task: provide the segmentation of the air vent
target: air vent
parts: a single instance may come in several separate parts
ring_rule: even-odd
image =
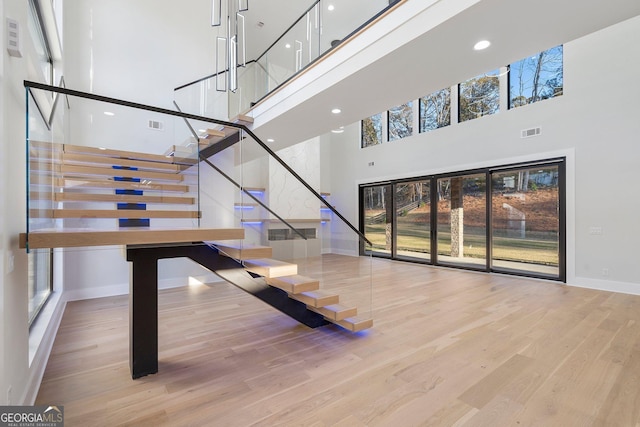
[[[163,122],[153,120],[149,120],[148,123],[148,128],[154,130],[162,131],[164,130],[164,126]]]
[[[536,128],[525,129],[521,131],[521,138],[527,138],[537,136],[541,134],[541,127],[534,127]]]
[[[21,49],[20,34],[20,29],[18,21],[12,19],[6,18],[7,32],[7,49],[10,56],[18,57],[22,57]]]

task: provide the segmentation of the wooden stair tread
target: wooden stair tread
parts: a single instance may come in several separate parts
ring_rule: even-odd
[[[229,136],[239,132],[240,128],[229,126],[220,126],[216,128],[211,128],[206,130],[206,135],[198,139],[201,146],[210,146]],[[229,122],[240,125],[248,126],[253,124],[253,118],[245,115],[239,115],[229,120]]]
[[[86,146],[81,146],[66,144],[62,144],[62,150],[67,153],[89,154],[99,156],[117,158],[137,160],[143,160],[164,163],[174,163],[174,159],[165,155],[152,154],[129,151],[112,149],[105,149]]]
[[[116,181],[112,178],[105,178],[101,179],[97,178],[57,178],[49,177],[49,179],[42,177],[31,177],[31,184],[52,185],[57,188],[90,189],[120,189],[135,190],[152,191],[175,192],[180,192],[185,193],[189,192],[189,186],[181,184],[171,184],[148,182],[144,183],[140,182],[120,181]]]
[[[147,218],[162,218],[185,219],[195,219],[200,217],[200,211],[162,210],[137,210],[133,209],[113,210],[73,209],[31,209],[29,215],[33,218],[45,218],[60,219],[79,218],[94,219]]]
[[[244,230],[240,228],[217,229],[195,228],[154,229],[150,228],[131,228],[115,230],[105,230],[97,231],[90,229],[66,229],[42,229],[20,234],[20,247],[25,249],[27,241],[30,249],[47,248],[74,247],[143,244],[158,244],[183,243],[212,240],[244,239]]]
[[[336,294],[331,294],[327,292],[318,290],[314,291],[302,292],[298,294],[290,294],[289,297],[297,300],[305,304],[310,307],[321,307],[325,306],[339,303],[339,296]]]
[[[172,163],[181,166],[181,167],[190,166],[197,163],[197,156],[198,154],[194,144],[194,146],[176,145],[172,145],[165,151],[164,155],[169,158],[173,159]]]
[[[171,163],[164,163],[141,160],[137,160],[91,155],[68,153],[64,153],[61,160],[65,164],[105,164],[129,167],[133,167],[141,169],[158,170],[169,171],[175,173],[181,172],[182,168],[178,165]]]
[[[271,257],[273,251],[271,247],[254,245],[225,243],[211,242],[221,251],[221,255],[225,255],[238,260],[262,259]]]
[[[297,274],[297,265],[277,260],[266,258],[262,258],[260,259],[252,259],[244,261],[245,269],[249,271],[264,277],[269,278],[284,276],[288,276]]]
[[[290,294],[297,294],[305,292],[315,291],[319,289],[319,280],[300,275],[293,275],[291,276],[285,276],[274,278],[267,278],[266,281],[269,285],[276,287],[285,291]]]
[[[99,202],[122,203],[138,203],[161,204],[182,204],[191,205],[195,204],[195,198],[191,197],[178,197],[156,196],[117,194],[108,194],[82,193],[69,191],[58,193],[53,193],[53,197],[55,201],[64,202]]]
[[[317,307],[309,306],[310,310],[320,313],[328,319],[332,321],[338,321],[343,320],[347,318],[357,316],[357,308],[345,306],[341,304],[326,305],[328,306]]]
[[[225,137],[225,133],[219,130],[215,129],[207,129],[205,132],[206,136],[204,137],[208,139],[211,138],[221,138]]]
[[[250,116],[239,114],[231,119],[230,122],[247,126],[248,125],[252,125],[254,122],[254,118]]]
[[[217,129],[207,129],[204,135],[197,139],[200,145],[200,149],[206,147],[222,140],[233,133],[228,130],[226,132],[222,130],[224,128],[219,128]]]
[[[183,176],[175,173],[158,172],[139,170],[116,169],[109,167],[87,166],[68,165],[64,164],[59,167],[59,172],[66,177],[71,176],[92,176],[123,177],[130,178],[153,179],[157,179],[167,181],[173,181],[178,182],[183,181]]]
[[[340,326],[353,332],[358,332],[363,330],[368,329],[373,327],[373,319],[369,318],[350,317],[342,320],[332,321],[332,322]]]

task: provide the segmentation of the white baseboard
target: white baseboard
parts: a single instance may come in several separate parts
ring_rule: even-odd
[[[607,291],[627,294],[636,295],[640,295],[640,283],[624,282],[588,278],[580,277],[576,277],[572,283],[568,283],[568,285],[573,286],[597,290]]]
[[[66,301],[74,301],[98,298],[108,297],[129,294],[129,283],[123,283],[107,286],[64,291],[64,297]]]
[[[73,301],[123,295],[129,294],[129,283],[122,283],[108,286],[92,288],[73,290],[64,292],[64,297],[66,301]],[[158,289],[162,290],[187,286],[191,278],[203,283],[213,283],[223,281],[217,275],[211,274],[205,274],[207,275],[195,276],[188,278],[181,277],[177,278],[162,279],[158,281]]]
[[[19,403],[13,402],[13,404],[24,405],[34,405],[53,345],[66,307],[66,301],[60,293],[54,293],[43,308],[38,317],[32,326],[29,333],[29,358],[30,362],[29,373],[24,393]]]

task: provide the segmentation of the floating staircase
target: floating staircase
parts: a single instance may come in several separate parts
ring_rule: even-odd
[[[31,208],[29,213],[32,218],[84,218],[88,219],[111,218],[122,220],[131,219],[153,218],[196,219],[202,214],[195,209],[195,199],[189,195],[189,167],[192,165],[177,158],[151,154],[109,149],[30,141],[30,183],[43,189],[29,192],[32,201],[51,201],[46,208]],[[155,209],[147,209],[147,205],[153,205]],[[92,208],[84,208],[88,203]],[[113,209],[115,203],[118,209]]]
[[[325,292],[320,290],[320,281],[297,274],[297,264],[270,259],[272,248],[264,246],[255,246],[231,245],[226,242],[211,242],[222,254],[242,262],[246,270],[258,276],[262,276],[268,285],[282,290],[287,293],[289,297],[305,304],[307,309],[320,314],[327,320],[353,332],[356,332],[373,327],[373,319],[357,318],[357,308],[343,305],[339,303],[339,295]]]
[[[191,219],[200,218],[200,212],[194,209],[196,200],[189,195],[190,168],[195,161],[179,155],[159,155],[108,149],[30,141],[30,197],[40,209],[30,208],[31,218],[65,219],[70,218],[90,219],[149,220],[155,218]],[[272,247],[244,245],[244,229],[182,229],[162,230],[140,227],[126,227],[120,222],[120,229],[103,231],[90,229],[36,230],[21,236],[21,246],[31,248],[178,243],[202,241],[211,242],[218,252],[242,264],[249,281],[262,277],[261,285],[281,296],[280,290],[290,298],[304,304],[299,307],[319,314],[326,320],[354,332],[372,327],[372,320],[357,317],[357,308],[340,304],[338,295],[320,291],[320,280],[299,275],[297,264],[272,259]],[[234,128],[208,130],[205,143],[211,146],[238,131]],[[240,118],[236,122],[250,123],[249,118]],[[242,242],[238,244],[228,243],[232,240]],[[225,280],[230,280],[218,271]]]

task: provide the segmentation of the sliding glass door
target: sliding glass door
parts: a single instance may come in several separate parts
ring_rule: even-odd
[[[395,206],[395,256],[399,258],[430,260],[431,234],[431,207],[430,180],[418,180],[407,182],[401,182],[394,184]]]
[[[560,165],[553,164],[533,167],[528,167],[492,172],[492,269],[498,271],[528,273],[539,276],[558,277],[560,273],[560,233],[561,229]]]
[[[392,222],[393,218],[392,201],[392,189],[390,184],[385,185],[377,185],[363,188],[361,192],[361,206],[362,214],[361,227],[367,239],[372,242],[371,252],[375,254],[383,256],[391,256],[392,250]]]
[[[564,158],[538,162],[481,169],[455,174],[445,174],[360,186],[361,227],[367,238],[373,242],[372,254],[389,258],[484,271],[492,271],[565,281]]]
[[[461,175],[437,179],[437,192],[438,197],[437,210],[437,231],[438,263],[476,268],[486,268],[486,174],[471,174],[469,175]]]

